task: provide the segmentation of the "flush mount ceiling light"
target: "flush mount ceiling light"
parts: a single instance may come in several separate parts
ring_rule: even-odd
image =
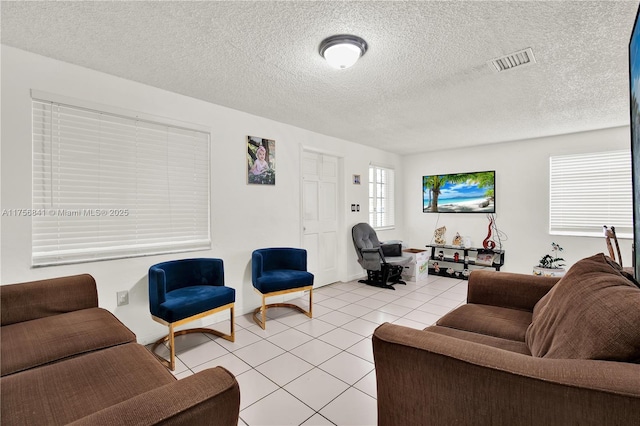
[[[362,38],[352,35],[334,35],[323,40],[320,45],[319,50],[320,55],[333,67],[337,69],[345,69],[351,67],[366,51],[368,47],[366,42]]]

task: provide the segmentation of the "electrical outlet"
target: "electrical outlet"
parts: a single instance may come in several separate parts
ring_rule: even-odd
[[[121,291],[117,292],[117,306],[121,306],[126,305],[129,303],[129,296],[128,291],[124,290],[126,291]]]

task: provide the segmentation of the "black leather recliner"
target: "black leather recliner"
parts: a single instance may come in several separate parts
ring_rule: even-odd
[[[358,262],[367,272],[367,279],[358,281],[366,284],[385,288],[394,289],[393,284],[406,284],[401,278],[402,271],[411,260],[410,256],[403,256],[401,243],[381,244],[374,229],[368,223],[359,223],[352,228],[352,234],[354,246],[358,256]]]

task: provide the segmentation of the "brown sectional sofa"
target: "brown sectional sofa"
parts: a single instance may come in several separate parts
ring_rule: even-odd
[[[386,323],[374,331],[373,344],[377,381],[378,425],[548,425],[640,425],[640,287],[615,264],[600,253],[575,264],[562,279],[492,271],[473,271],[469,278],[467,303],[444,316],[434,326],[419,330]]]
[[[199,425],[237,425],[239,410],[239,386],[233,375],[221,367],[205,370],[179,381],[144,347],[136,343],[134,334],[109,312],[98,307],[96,284],[90,274],[0,286],[1,314],[0,343],[0,397],[1,403],[0,422],[3,426],[16,425]]]

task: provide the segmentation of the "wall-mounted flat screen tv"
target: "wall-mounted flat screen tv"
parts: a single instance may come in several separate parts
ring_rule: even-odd
[[[495,171],[482,171],[484,172],[462,173],[423,176],[422,182],[423,196],[423,213],[495,213]]]
[[[632,160],[632,176],[633,202],[634,256],[633,260],[635,268],[635,277],[640,279],[640,109],[638,103],[640,100],[640,26],[638,22],[640,14],[637,14],[630,40],[629,47],[630,113],[631,150]]]

